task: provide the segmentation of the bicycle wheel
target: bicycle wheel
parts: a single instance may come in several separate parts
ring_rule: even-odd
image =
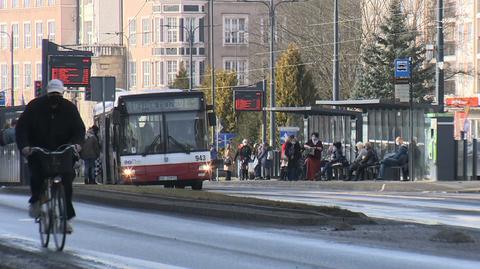
[[[36,221],[37,221],[39,225],[39,229],[40,239],[42,247],[48,247],[50,236],[51,226],[50,217],[51,213],[50,215],[49,203],[48,202],[46,203],[42,203],[41,206],[41,211],[40,215],[37,219]]]
[[[54,183],[52,190],[52,197],[51,202],[52,208],[52,222],[51,226],[52,233],[54,240],[57,251],[62,251],[64,247],[66,238],[66,229],[67,217],[66,200],[64,188],[63,183]]]

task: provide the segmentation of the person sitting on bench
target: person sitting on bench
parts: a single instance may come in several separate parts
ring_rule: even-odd
[[[387,154],[384,158],[380,163],[380,167],[379,176],[376,180],[381,180],[384,178],[385,172],[385,168],[399,166],[403,167],[404,165],[408,163],[408,148],[406,144],[404,144],[404,141],[402,137],[397,137],[395,141],[395,142],[398,147],[395,153]],[[403,173],[403,168],[402,171]]]
[[[342,146],[341,142],[335,142],[332,147],[329,148],[329,159],[328,164],[327,162],[324,168],[323,167],[322,175],[325,176],[325,180],[331,180],[333,176],[333,166],[335,165],[348,166],[348,162],[343,154],[342,150]]]

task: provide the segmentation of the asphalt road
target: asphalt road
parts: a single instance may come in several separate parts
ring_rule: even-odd
[[[205,190],[233,195],[275,200],[297,202],[315,205],[325,205],[336,206],[358,212],[362,212],[371,217],[428,224],[441,224],[480,229],[480,193],[453,193],[431,192],[383,192],[337,191],[322,191],[318,189],[310,189],[303,187],[280,187],[261,185],[254,186],[209,184]]]
[[[376,268],[433,268],[437,269],[448,268],[480,268],[480,262],[420,254],[415,251],[408,252],[399,250],[362,246],[350,241],[332,241],[313,233],[283,228],[261,227],[254,225],[240,224],[209,220],[188,218],[98,206],[80,203],[76,204],[77,215],[74,233],[68,237],[64,254],[43,249],[39,247],[37,229],[32,220],[27,218],[26,196],[0,194],[0,241],[33,252],[68,263],[81,263],[86,268],[252,268]]]

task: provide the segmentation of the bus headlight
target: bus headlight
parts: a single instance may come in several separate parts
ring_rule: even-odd
[[[130,168],[125,168],[125,170],[124,168],[122,172],[123,176],[124,176],[128,178],[135,176],[135,170]]]
[[[199,166],[199,170],[202,171],[211,171],[212,168],[211,167],[209,164],[203,164]]]

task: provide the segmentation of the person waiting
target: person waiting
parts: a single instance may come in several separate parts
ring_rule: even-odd
[[[385,168],[400,166],[402,167],[405,166],[408,162],[408,148],[406,144],[404,144],[404,141],[402,137],[397,137],[395,141],[396,144],[398,148],[397,148],[396,152],[389,154],[388,153],[380,163],[380,167],[379,176],[376,180],[383,180],[385,175]],[[404,175],[406,174],[405,169],[401,168]]]
[[[326,164],[322,173],[323,176],[325,176],[326,180],[331,180],[333,176],[333,166],[339,164],[343,166],[347,165],[347,161],[344,155],[343,156],[342,146],[341,142],[335,142],[332,147],[329,148],[329,160]]]
[[[315,176],[321,168],[321,156],[323,148],[322,142],[319,139],[319,134],[315,132],[311,134],[311,139],[307,141],[307,142],[304,146],[305,150],[308,151],[307,158],[305,162],[306,166],[306,180],[315,180]]]
[[[355,171],[355,176],[354,181],[363,180],[366,167],[373,165],[378,161],[377,156],[375,152],[371,143],[370,142],[362,143],[357,143],[357,148],[359,152],[357,157],[351,165],[350,164],[349,171],[348,180],[352,180],[352,175]]]

